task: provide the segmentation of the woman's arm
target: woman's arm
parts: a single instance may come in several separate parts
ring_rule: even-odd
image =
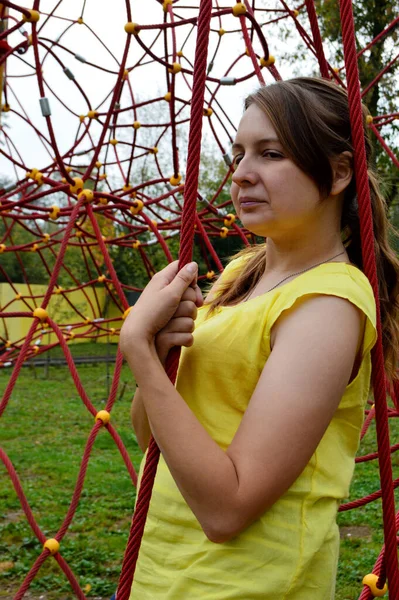
[[[155,337],[155,346],[158,357],[163,367],[165,367],[167,356],[171,348],[175,346],[183,346],[190,347],[193,343],[193,339],[192,332],[194,328],[194,324],[197,314],[197,306],[201,306],[203,302],[199,288],[196,286],[193,288],[189,287],[183,295],[180,303],[173,317],[169,322]],[[137,387],[131,406],[131,419],[138,443],[142,451],[145,452],[149,444],[150,438],[152,433],[145,407],[140,393]]]
[[[155,439],[178,487],[210,540],[216,542],[228,541],[245,529],[278,500],[300,475],[317,447],[338,406],[349,380],[355,358],[361,320],[357,309],[345,299],[324,295],[309,298],[298,307],[289,311],[278,328],[273,350],[266,363],[240,425],[228,449],[224,452],[210,436],[166,376],[153,345],[142,339],[126,357],[139,385]],[[136,331],[132,331],[131,336],[136,337]]]
[[[139,388],[137,388],[131,406],[131,420],[133,428],[135,432],[138,444],[142,451],[144,453],[148,447],[151,435],[151,430],[147,415],[140,393]]]

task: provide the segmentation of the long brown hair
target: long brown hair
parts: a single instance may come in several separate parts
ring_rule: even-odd
[[[353,152],[347,94],[341,87],[325,79],[309,77],[301,77],[275,83],[260,88],[245,100],[245,109],[254,104],[264,111],[272,123],[280,141],[290,159],[318,185],[322,199],[328,198],[332,187],[333,179],[332,161],[345,151]],[[399,235],[387,218],[387,206],[380,190],[378,174],[372,166],[373,160],[371,139],[366,119],[370,111],[362,104],[364,131],[374,230],[374,245],[376,254],[382,327],[382,338],[386,375],[392,381],[397,378],[396,370],[399,353],[399,260],[389,242],[390,235]],[[265,271],[266,261],[265,244],[259,244],[244,249],[231,258],[247,256],[245,267],[233,281],[220,282],[217,295],[209,302],[209,316],[219,306],[238,302],[251,292]],[[363,271],[359,218],[355,175],[345,190],[341,221],[341,236],[351,262]]]

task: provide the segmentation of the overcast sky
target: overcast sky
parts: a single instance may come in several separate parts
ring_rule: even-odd
[[[40,39],[49,47],[61,35],[60,43],[72,53],[55,46],[53,50],[75,77],[89,99],[91,107],[100,111],[107,109],[127,37],[123,27],[127,20],[125,4],[122,0],[115,0],[111,5],[103,0],[87,0],[84,12],[84,24],[73,23],[81,14],[83,3],[76,0],[63,2],[47,22],[44,14],[53,10],[56,5],[55,0],[41,0]],[[79,115],[88,113],[87,104],[75,84],[66,77],[57,61],[50,54],[44,61],[43,72],[46,83],[46,95],[50,100],[53,127],[61,153],[65,153],[73,144],[79,127]],[[47,138],[48,134],[45,120],[42,116],[39,103],[40,96],[34,68],[33,48],[29,48],[26,54],[9,58],[7,63],[9,102],[12,108],[24,113]],[[7,131],[27,167],[40,169],[49,164],[52,153],[45,147],[31,127],[10,111],[6,116]],[[164,67],[151,60],[150,64],[136,67],[129,75],[136,101],[164,95],[167,91]],[[224,86],[218,93],[218,99],[234,124],[238,124],[245,96],[259,84],[254,76],[248,81],[236,86]],[[246,48],[240,32],[223,35],[211,75],[220,78],[233,62]],[[135,0],[131,3],[133,21],[142,24],[162,23],[164,15],[161,5],[155,0]],[[276,44],[271,28],[265,29],[271,52],[276,58],[276,65],[284,79],[294,76],[287,56],[297,37],[293,32],[292,45]],[[189,75],[186,82],[180,73],[176,78],[177,96],[190,100],[192,79]],[[141,57],[143,52],[133,35],[127,65],[131,68]],[[17,175],[12,165],[1,156],[1,173],[12,180],[23,175],[23,169],[17,169]],[[174,4],[176,13],[185,18],[198,13],[198,9],[178,9],[179,5],[198,7],[199,1],[187,1]],[[250,58],[244,57],[230,75],[239,76],[252,70]],[[191,24],[176,28],[177,46],[178,51],[191,30]],[[184,46],[184,54],[191,63],[194,59],[195,30]],[[238,20],[232,16],[222,17],[221,24],[226,31],[238,28]],[[154,41],[158,31],[141,31],[140,36],[148,46]],[[213,54],[219,37],[215,30],[210,36],[208,63]],[[109,74],[74,58],[75,53],[83,56],[86,60],[114,72]],[[164,58],[163,40],[161,36],[151,49],[158,56]],[[139,121],[148,123],[153,115],[143,108],[139,112]],[[8,38],[10,45],[16,45],[24,39],[17,31]],[[157,110],[160,116],[164,110],[164,123],[170,120],[168,105],[164,103]],[[100,133],[100,124],[94,123],[91,131],[94,141]],[[121,107],[130,105],[131,101],[126,88]],[[227,137],[220,126],[216,125],[223,143],[228,145]],[[123,115],[124,122],[133,122],[133,115],[131,111]],[[309,74],[314,62],[311,58],[304,68]],[[220,28],[219,19],[213,19],[212,28],[216,30]],[[264,68],[262,72],[268,83],[273,79]],[[212,137],[205,122],[205,136],[209,141]],[[254,47],[256,52],[261,53],[260,44],[255,40]],[[30,34],[32,25],[26,24],[23,28]],[[45,56],[46,49],[39,48],[41,58]],[[169,32],[169,52],[172,48],[172,39]],[[183,57],[182,66],[189,66],[187,60]],[[61,99],[69,108],[64,107],[55,96]],[[85,150],[87,141],[77,150]],[[210,89],[214,90],[215,84],[209,84]],[[232,132],[232,126],[227,124],[228,130]],[[10,16],[17,15],[12,10]]]

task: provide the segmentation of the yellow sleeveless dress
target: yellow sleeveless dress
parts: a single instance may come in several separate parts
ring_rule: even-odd
[[[337,509],[342,499],[348,497],[371,378],[371,350],[376,341],[376,307],[372,288],[366,276],[356,267],[343,263],[325,263],[306,272],[273,290],[236,306],[225,306],[205,321],[207,306],[199,309],[194,336],[194,346],[183,349],[177,379],[177,389],[208,433],[223,449],[227,449],[237,430],[270,351],[270,329],[283,311],[293,306],[298,299],[307,294],[326,294],[346,298],[362,310],[367,317],[362,348],[362,360],[357,376],[347,387],[334,416],[314,454],[302,473],[284,495],[260,518],[235,538],[223,544],[215,544],[207,539],[194,515],[182,496],[161,455],[130,598],[139,600],[334,600],[339,548],[339,531],[336,521]],[[243,265],[243,257],[231,262],[223,273],[223,278],[234,278]],[[140,482],[145,456],[138,475]]]

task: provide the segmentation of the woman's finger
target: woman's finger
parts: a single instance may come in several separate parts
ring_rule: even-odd
[[[163,334],[178,333],[192,333],[195,328],[195,324],[193,319],[188,317],[178,317],[170,320],[168,324],[159,332],[158,336]]]
[[[182,301],[190,301],[194,303],[195,303],[197,295],[195,289],[191,287],[188,287],[182,296]]]
[[[198,308],[204,305],[204,301],[201,290],[198,285],[195,287],[196,297],[195,303]]]
[[[180,333],[172,332],[168,334],[168,344],[170,347],[177,346],[183,346],[188,347],[192,346],[194,342],[194,336],[190,333]]]
[[[191,301],[182,301],[179,305],[174,315],[173,314],[173,319],[179,317],[189,317],[193,319],[194,321],[197,317],[197,311],[198,313],[197,307],[195,303]]]

